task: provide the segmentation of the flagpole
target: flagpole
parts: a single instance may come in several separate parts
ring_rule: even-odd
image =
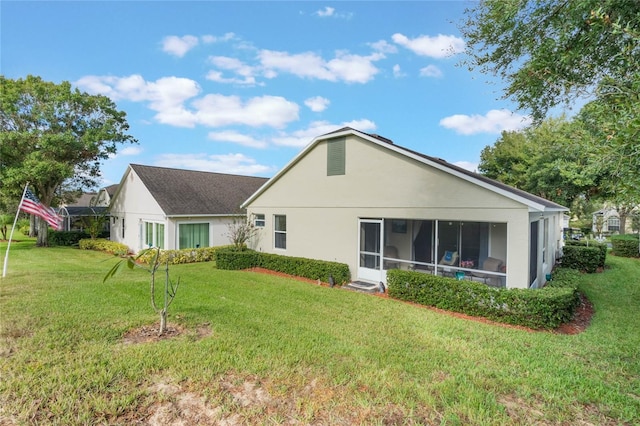
[[[11,231],[9,238],[6,252],[4,260],[2,278],[6,276],[8,264],[9,251],[13,235],[17,221],[26,192],[28,188],[29,182],[26,183],[18,208],[16,213]]]

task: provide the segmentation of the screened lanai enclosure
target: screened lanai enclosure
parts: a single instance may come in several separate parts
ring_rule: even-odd
[[[496,287],[506,287],[507,224],[503,223],[436,220],[386,219],[360,219],[360,260],[358,276],[373,281],[383,280],[387,270],[394,269],[411,270],[454,278],[472,280]]]

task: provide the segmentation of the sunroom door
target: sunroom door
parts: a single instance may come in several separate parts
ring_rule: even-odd
[[[382,220],[361,219],[359,230],[359,256],[358,279],[369,281],[378,282],[382,281],[382,240],[383,236],[382,229]]]

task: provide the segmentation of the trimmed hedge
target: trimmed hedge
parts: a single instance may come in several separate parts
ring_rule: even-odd
[[[231,247],[229,246],[217,246],[215,247],[211,247],[195,248],[175,250],[161,250],[159,258],[159,263],[162,264],[170,263],[168,264],[180,264],[215,261],[216,257],[215,253],[222,248]],[[143,253],[136,259],[141,262],[148,264],[155,258],[156,250],[150,250]]]
[[[554,269],[552,276],[552,280],[548,281],[545,285],[545,287],[568,288],[577,289],[580,277],[580,273],[578,270],[564,267]]]
[[[604,268],[605,266],[607,251],[607,245],[603,243],[593,242],[581,242],[567,242],[563,249],[562,264],[563,268],[568,268],[575,269],[589,273],[594,273],[600,268]]]
[[[618,235],[611,236],[612,250],[616,256],[627,257],[640,257],[639,250],[639,244],[638,235],[628,234]]]
[[[114,254],[114,255],[123,256],[127,255],[129,252],[129,248],[125,244],[119,243],[104,239],[83,239],[79,241],[79,248],[85,250],[92,250],[103,251]]]
[[[74,246],[78,245],[80,240],[85,239],[89,239],[90,237],[89,233],[82,231],[61,231],[49,230],[48,235],[48,241],[51,246]],[[99,238],[105,238],[105,239],[109,237],[109,232],[105,231],[100,233]]]
[[[546,287],[542,289],[510,289],[496,288],[472,281],[462,281],[413,271],[391,270],[386,273],[389,296],[399,299],[475,316],[480,316],[501,322],[539,329],[552,329],[572,319],[579,300],[577,289],[569,287]]]
[[[216,252],[216,262],[218,269],[237,270],[247,269],[253,267],[259,267],[287,274],[325,282],[329,282],[329,276],[332,276],[335,284],[341,285],[350,281],[350,274],[348,265],[342,263],[296,257],[292,257],[254,251],[252,250],[238,250],[231,247]]]

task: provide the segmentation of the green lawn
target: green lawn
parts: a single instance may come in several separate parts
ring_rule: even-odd
[[[11,245],[8,276],[0,281],[0,424],[167,424],[179,420],[196,424],[475,424],[479,425],[632,424],[640,423],[640,260],[610,257],[605,273],[584,276],[580,288],[594,304],[596,312],[590,327],[580,335],[567,335],[525,331],[461,319],[397,301],[255,273],[217,270],[209,263],[171,266],[171,276],[182,278],[179,293],[170,309],[169,323],[185,330],[180,336],[161,341],[127,344],[122,339],[129,330],[158,322],[148,300],[148,275],[142,270],[123,272],[104,284],[101,280],[117,259],[101,253],[65,248],[36,248],[31,240]],[[3,258],[7,243],[0,243]]]

